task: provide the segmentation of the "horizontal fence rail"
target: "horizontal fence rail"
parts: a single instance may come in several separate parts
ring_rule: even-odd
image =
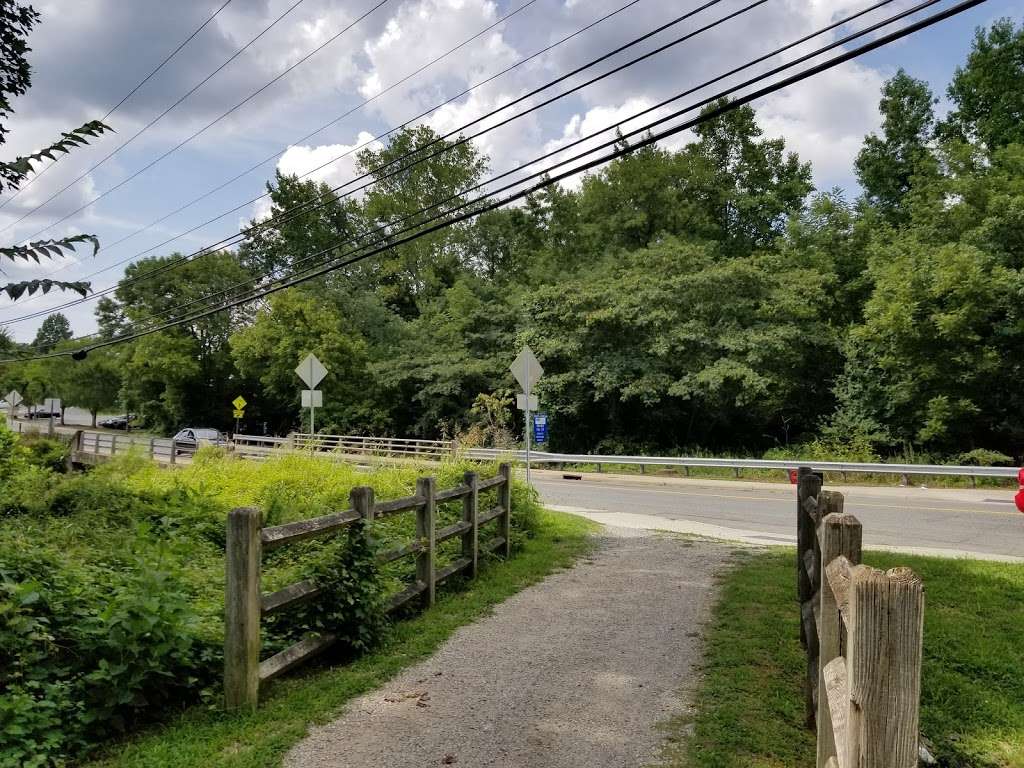
[[[311,580],[299,581],[269,594],[261,592],[262,553],[308,539],[333,535],[359,521],[367,522],[412,511],[416,514],[416,538],[379,553],[376,560],[381,565],[407,557],[415,557],[416,571],[414,580],[389,600],[389,612],[418,598],[425,607],[434,604],[437,586],[460,572],[474,579],[478,573],[480,553],[496,552],[508,558],[511,551],[511,465],[502,463],[496,476],[482,481],[475,472],[466,472],[461,485],[438,491],[434,477],[418,478],[415,496],[376,503],[373,487],[352,488],[349,509],[316,518],[263,528],[260,511],[249,507],[230,511],[227,524],[225,616],[225,706],[230,710],[257,707],[261,685],[323,652],[338,641],[329,633],[308,637],[261,661],[260,618],[321,597],[321,588]],[[462,514],[460,521],[437,528],[437,504],[461,500]],[[460,556],[444,567],[437,568],[437,546],[454,537],[461,540]],[[480,492],[496,489],[497,503],[488,509],[480,510]],[[496,521],[497,534],[480,544],[480,527]]]
[[[841,462],[831,461],[652,456],[574,454],[531,451],[530,465],[616,465],[653,466],[731,469],[738,474],[743,470],[775,470],[788,473],[800,466],[806,466],[817,472],[919,476],[942,476],[1015,479],[1019,470],[1014,467]],[[456,456],[483,461],[507,460],[525,464],[525,451],[460,447],[457,441],[334,435],[315,435],[295,433],[287,437],[235,435],[227,447],[245,458],[260,459],[280,450],[299,450],[329,453],[340,456],[369,456],[433,460]],[[155,441],[154,458],[170,463],[184,451],[172,452],[169,438],[145,438],[84,430],[75,450],[84,454],[112,455],[133,446],[147,452],[150,439]]]
[[[807,673],[804,684],[807,726],[817,729],[816,768],[907,768],[917,765],[920,751],[919,720],[924,609],[923,584],[910,568],[895,568],[885,572],[862,564],[862,526],[855,516],[843,512],[843,494],[821,490],[821,480],[808,466],[798,469],[797,507],[798,523],[797,585],[800,608],[801,641],[807,652]]]
[[[576,454],[531,451],[530,458],[531,465],[556,464],[615,464],[649,466],[669,466],[689,468],[718,468],[738,470],[770,470],[789,471],[806,465],[815,471],[825,472],[907,475],[931,475],[1006,478],[1015,479],[1019,469],[1012,467],[999,467],[820,461],[801,459],[790,460]],[[526,460],[525,451],[481,448],[461,448],[455,440],[422,440],[332,435],[296,434],[288,438],[277,438],[276,446],[359,455],[400,456],[438,456],[461,455],[471,459],[486,460],[506,459],[522,463]],[[236,434],[234,445],[255,446],[262,438]]]

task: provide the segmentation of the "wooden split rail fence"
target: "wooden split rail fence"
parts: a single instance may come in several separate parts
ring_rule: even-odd
[[[821,478],[805,467],[798,470],[798,591],[801,608],[801,640],[808,655],[805,695],[807,726],[817,728],[817,768],[911,768],[919,763],[919,715],[924,608],[923,583],[908,567],[883,571],[861,564],[862,526],[856,517],[843,511],[843,494],[821,490]]]
[[[317,656],[337,641],[330,633],[308,637],[261,662],[260,626],[262,617],[317,598],[322,592],[312,580],[301,581],[269,594],[261,591],[262,552],[299,541],[335,534],[359,520],[367,522],[409,511],[416,511],[416,539],[379,554],[378,563],[385,564],[413,555],[416,560],[416,580],[390,600],[389,611],[420,597],[425,607],[434,604],[436,586],[461,571],[475,578],[481,552],[497,552],[507,557],[510,553],[511,523],[511,465],[502,463],[497,476],[482,481],[475,472],[466,472],[463,484],[438,492],[434,477],[419,478],[415,496],[376,503],[372,487],[355,487],[350,494],[350,509],[325,516],[271,527],[262,527],[260,511],[249,507],[230,511],[227,523],[225,625],[225,704],[229,710],[257,707],[260,685]],[[437,504],[462,499],[463,519],[451,525],[435,528]],[[436,545],[456,537],[461,537],[461,557],[443,568],[436,569]],[[479,511],[479,493],[497,488],[497,506]],[[479,527],[496,520],[498,535],[480,546]]]

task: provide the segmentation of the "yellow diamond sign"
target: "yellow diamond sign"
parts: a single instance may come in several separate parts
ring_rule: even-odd
[[[243,410],[247,404],[247,401],[241,396],[237,396],[232,402],[233,407],[234,406],[235,410]]]

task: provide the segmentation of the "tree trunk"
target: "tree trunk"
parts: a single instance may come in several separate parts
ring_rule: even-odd
[[[97,416],[98,410],[90,410],[91,420],[91,426],[95,429],[97,425]]]

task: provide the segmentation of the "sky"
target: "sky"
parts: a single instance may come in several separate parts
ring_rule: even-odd
[[[14,243],[86,232],[97,235],[104,246],[94,258],[90,250],[43,265],[3,265],[8,281],[47,276],[62,280],[90,280],[94,292],[114,285],[128,263],[147,256],[190,253],[236,233],[244,223],[266,215],[265,185],[276,169],[339,185],[354,177],[354,150],[380,135],[628,4],[627,0],[233,0],[175,56],[106,120],[116,130],[63,158],[17,196],[0,195],[0,242]],[[217,9],[224,0],[43,0],[34,4],[43,16],[30,37],[33,86],[14,102],[7,143],[0,150],[5,159],[32,152],[85,121],[102,117]],[[628,131],[642,124],[631,115],[870,5],[872,0],[768,0],[719,25],[474,140],[497,174],[593,133],[603,132],[571,153],[605,142],[617,125]],[[975,9],[754,103],[766,136],[779,136],[812,167],[817,188],[843,187],[851,197],[858,193],[851,165],[865,135],[879,128],[879,88],[899,67],[930,83],[945,112],[945,87],[969,50],[975,29],[1002,17],[1024,20],[1018,0],[989,0]],[[700,6],[700,1],[639,0],[622,11],[418,120],[445,134]],[[722,0],[661,33],[473,127],[477,131],[751,4],[753,0]],[[69,293],[0,301],[0,322],[20,341],[31,341],[48,310],[76,298]],[[906,0],[891,4],[717,85],[735,84],[911,6]],[[94,300],[64,309],[77,336],[94,331]],[[713,93],[706,88],[644,119],[652,119]],[[688,139],[684,132],[662,143],[676,149]],[[273,80],[337,34],[336,38],[267,87]],[[234,55],[283,13],[281,19],[240,54]],[[423,69],[431,60],[464,43],[453,53]],[[199,135],[177,150],[174,146],[202,129]]]

